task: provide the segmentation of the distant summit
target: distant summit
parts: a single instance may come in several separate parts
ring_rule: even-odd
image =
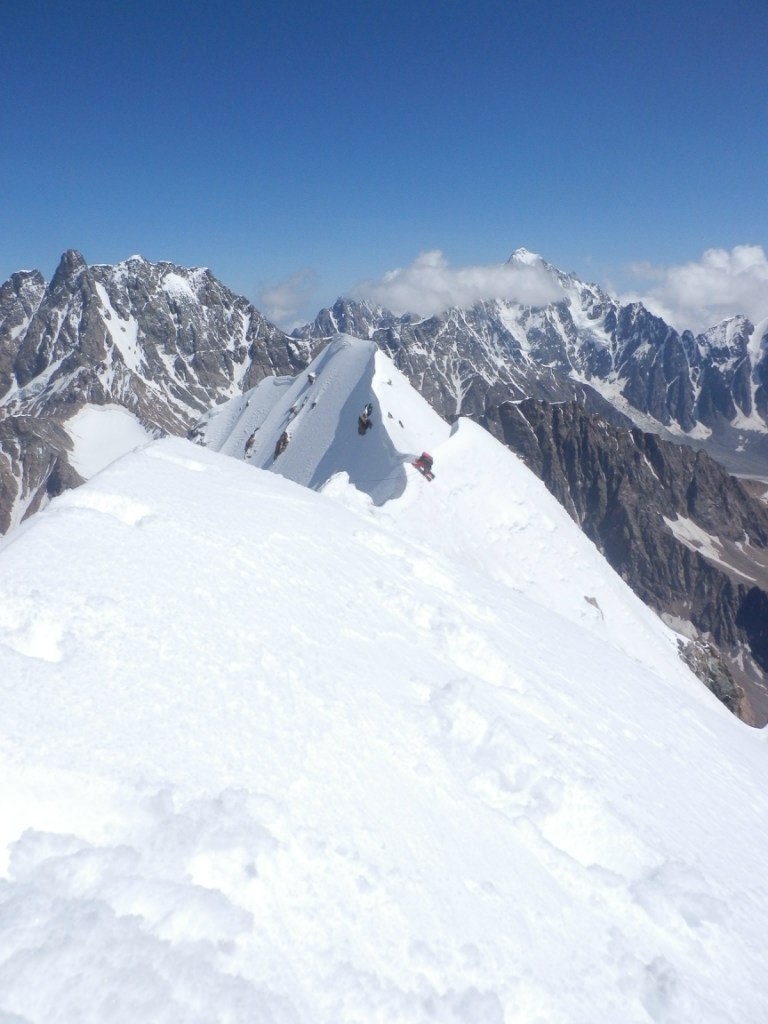
[[[578,396],[590,409],[690,443],[705,444],[732,469],[753,475],[768,474],[768,319],[756,324],[737,316],[698,336],[678,332],[638,303],[624,305],[601,289],[547,263],[542,256],[520,246],[505,264],[524,272],[544,272],[558,284],[560,299],[540,307],[500,297],[479,301],[470,307],[450,308],[431,317],[399,316],[371,302],[341,299],[293,336],[315,342],[338,330],[372,338],[405,365],[411,379],[422,372],[431,398],[444,415],[477,415],[483,408],[486,393],[500,386],[514,400],[531,397],[557,401]],[[428,362],[434,371],[424,373]]]
[[[548,266],[540,255],[532,252],[523,247],[519,247],[512,253],[507,262],[511,264],[530,266],[539,266],[544,265]]]

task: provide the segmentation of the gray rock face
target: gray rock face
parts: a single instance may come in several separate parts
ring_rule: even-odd
[[[0,535],[11,527],[14,507],[19,504],[17,521],[35,512],[47,498],[53,497],[84,481],[68,462],[67,455],[72,450],[72,442],[66,431],[54,419],[20,415],[0,418]]]
[[[88,266],[80,254],[71,250],[64,255],[49,286],[38,272],[15,274],[0,290],[0,528],[4,530],[34,509],[51,489],[79,479],[68,461],[68,434],[59,428],[86,403],[121,405],[132,412],[151,433],[183,434],[209,408],[270,374],[294,374],[309,363],[311,345],[283,334],[243,298],[233,294],[204,269],[187,270],[168,263],[152,264],[137,256],[115,266]]]
[[[231,293],[206,270],[187,270],[167,263],[151,264],[137,256],[116,266],[87,266],[79,253],[65,253],[49,287],[43,292],[23,332],[17,337],[10,384],[3,394],[4,404],[13,408],[35,400],[44,376],[45,396],[36,404],[48,413],[71,402],[71,394],[94,401],[116,400],[138,414],[145,425],[180,431],[226,392],[251,384],[267,373],[292,373],[306,364],[307,346],[283,334],[244,299]],[[49,385],[55,380],[59,388],[56,397]],[[4,331],[0,343],[5,348],[7,341]]]
[[[13,365],[20,345],[29,323],[40,303],[46,287],[43,277],[36,271],[23,271],[15,274],[0,287],[0,398],[8,392],[13,382]]]
[[[737,685],[729,668],[711,645],[698,641],[685,642],[679,640],[678,644],[681,656],[691,669],[724,704],[735,714],[743,718],[748,717],[748,710],[745,706],[745,697],[743,689]]]
[[[768,338],[765,334],[765,325],[758,329],[745,318],[738,316],[710,329],[696,339],[695,346],[686,338],[691,355],[691,376],[698,390],[697,414],[702,423],[713,424],[719,419],[731,421],[740,415],[766,420],[765,382],[768,375]],[[759,339],[754,335],[760,330],[764,336]]]

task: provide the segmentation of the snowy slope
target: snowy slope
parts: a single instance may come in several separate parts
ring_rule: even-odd
[[[534,599],[610,639],[633,656],[648,661],[660,647],[666,660],[676,638],[606,565],[603,558],[538,479],[497,440],[469,420],[460,420],[452,429],[434,411],[386,356],[372,342],[340,334],[313,362],[305,375],[265,380],[247,394],[213,410],[198,426],[199,439],[213,448],[332,495],[354,507],[365,508],[367,495],[382,519],[396,531]],[[435,459],[436,480],[429,486],[411,465],[414,456],[426,448]],[[373,428],[362,436],[357,432],[358,414],[369,401],[373,407]],[[284,430],[291,437],[285,451],[275,459],[275,446]]]
[[[214,409],[195,428],[201,442],[227,454],[244,459],[253,466],[269,469],[316,490],[337,473],[344,472],[352,483],[380,504],[404,493],[408,466],[418,454],[448,437],[449,429],[372,342],[340,334],[313,361],[306,372],[294,378],[283,377],[264,380],[248,393]],[[369,402],[373,408],[372,429],[361,436],[358,431],[358,418]],[[277,457],[277,444],[283,434],[289,444]]]
[[[73,441],[73,450],[68,461],[85,480],[100,471],[117,458],[147,443],[152,436],[129,410],[117,405],[110,404],[97,406],[86,404],[66,422],[65,428]]]
[[[181,440],[159,440],[121,459],[12,533],[0,546],[0,663],[3,880],[0,884],[0,1021],[251,1022],[447,1024],[747,1022],[768,1019],[763,973],[768,833],[765,736],[735,720],[680,663],[670,634],[601,562],[573,523],[516,459],[470,423],[451,431],[379,361],[341,344],[336,385],[375,396],[378,422],[360,441],[374,460],[392,459],[405,478],[401,495],[385,503],[348,483],[344,468],[329,475],[320,492]],[[338,440],[324,448],[323,433],[297,430],[286,453],[357,466],[342,416]],[[437,479],[429,485],[403,460],[388,410],[433,449]],[[297,383],[275,384],[273,411]]]

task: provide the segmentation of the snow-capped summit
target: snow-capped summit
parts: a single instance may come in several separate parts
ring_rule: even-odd
[[[191,435],[210,447],[318,490],[335,474],[344,473],[354,486],[380,504],[403,493],[410,463],[423,451],[443,442],[451,431],[447,424],[435,413],[373,342],[339,334],[298,377],[267,378],[253,389],[210,412],[193,430]],[[361,426],[360,417],[365,413],[365,424]]]
[[[536,253],[534,253],[523,247],[518,247],[511,255],[507,262],[511,264],[527,266],[542,266],[546,265],[543,257]]]
[[[548,263],[542,256],[520,246],[505,263],[518,274],[549,278],[557,294],[544,305],[507,297],[505,291],[465,308],[449,308],[431,317],[398,316],[364,301],[339,300],[331,310],[321,310],[313,323],[293,333],[307,342],[344,330],[375,339],[393,355],[412,380],[424,380],[423,389],[434,397],[441,411],[454,415],[482,415],[489,391],[499,386],[516,398],[531,397],[558,400],[576,395],[602,414],[612,409],[614,419],[628,417],[644,429],[699,443],[712,439],[712,449],[744,472],[755,475],[753,452],[740,459],[739,455],[748,448],[757,451],[764,467],[768,414],[768,321],[754,325],[741,316],[728,325],[732,352],[712,345],[708,332],[697,337],[686,331],[681,334],[638,302],[625,304],[599,287]],[[734,431],[749,431],[744,443],[734,441]],[[419,364],[412,374],[407,364]]]

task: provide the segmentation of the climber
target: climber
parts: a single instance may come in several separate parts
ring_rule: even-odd
[[[433,464],[433,459],[431,455],[424,451],[412,464],[419,470],[426,479],[430,481],[434,479],[434,474],[432,470]]]
[[[373,407],[371,403],[368,403],[363,410],[358,419],[358,434],[363,435],[373,426],[372,419]]]

